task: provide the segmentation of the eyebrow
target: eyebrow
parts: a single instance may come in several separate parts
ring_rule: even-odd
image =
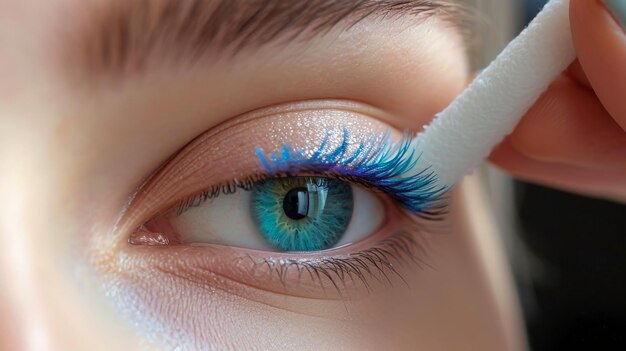
[[[154,62],[174,61],[178,63],[181,59],[191,64],[202,58],[227,58],[256,49],[271,43],[286,45],[294,41],[307,41],[337,28],[346,30],[367,18],[395,19],[399,17],[413,16],[422,20],[436,15],[458,25],[463,8],[452,0],[118,0],[103,2],[102,6],[87,16],[88,30],[81,31],[79,49],[82,59],[79,63],[90,76],[103,73],[112,74],[123,74],[142,71]]]

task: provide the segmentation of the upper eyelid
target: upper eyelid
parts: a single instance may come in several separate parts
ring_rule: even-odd
[[[259,141],[270,142],[276,141],[276,129],[273,122],[277,117],[287,121],[286,126],[293,125],[297,122],[315,127],[302,130],[312,137],[315,129],[329,128],[334,124],[354,124],[355,115],[364,116],[377,115],[381,112],[367,109],[363,112],[353,103],[348,104],[342,101],[329,101],[324,107],[315,101],[273,107],[251,112],[232,119],[209,130],[200,135],[170,156],[142,182],[139,188],[133,192],[126,209],[121,215],[116,227],[122,229],[139,218],[148,219],[143,211],[153,211],[145,208],[160,205],[175,206],[181,197],[199,192],[209,184],[219,184],[234,178],[242,178],[263,170],[252,171],[258,164],[254,158],[254,150]],[[228,178],[214,177],[215,170],[223,171],[226,167],[210,168],[208,172],[202,171],[207,159],[216,162],[225,157],[229,158],[225,166],[230,168]],[[389,127],[379,118],[368,118],[367,122],[358,122],[360,130],[375,130],[381,126]],[[181,195],[180,185],[193,176],[197,181],[206,185]],[[242,145],[249,145],[250,156],[233,163],[230,158],[241,155]],[[245,131],[246,138],[239,141],[237,148],[233,147],[233,138],[240,138],[240,133],[235,130]],[[253,134],[252,130],[261,131],[262,135]],[[256,123],[254,128],[248,127],[252,123]],[[310,141],[311,137],[302,137]],[[156,211],[148,216],[155,216]],[[246,174],[241,174],[243,168]],[[169,195],[163,194],[165,190]]]
[[[445,196],[447,188],[438,189],[433,188],[438,176],[428,171],[427,167],[411,176],[402,175],[417,165],[419,157],[411,147],[411,138],[407,131],[401,141],[391,145],[387,134],[380,138],[370,138],[370,145],[361,144],[352,153],[348,153],[348,132],[344,128],[343,139],[337,147],[328,147],[328,134],[317,149],[306,157],[301,151],[293,150],[288,146],[282,146],[277,154],[265,154],[261,149],[257,149],[256,154],[267,173],[254,175],[242,180],[236,180],[223,184],[215,185],[197,194],[182,199],[173,209],[178,216],[186,211],[220,195],[232,193],[239,189],[248,190],[253,187],[255,183],[269,178],[297,176],[302,172],[307,172],[311,175],[325,176],[380,190],[413,214],[430,219],[438,219],[445,213],[447,204]],[[394,182],[394,177],[400,180]]]
[[[297,148],[306,147],[317,148],[328,131],[335,130],[337,135],[343,136],[344,128],[349,128],[353,145],[363,140],[372,140],[372,136],[381,136],[387,131],[393,131],[394,138],[401,138],[401,133],[395,130],[380,117],[381,112],[368,106],[354,102],[350,103],[343,101],[330,100],[324,103],[315,101],[294,103],[273,106],[234,118],[205,132],[168,158],[138,190],[116,225],[116,231],[129,232],[149,220],[174,208],[181,200],[200,193],[213,185],[224,184],[231,180],[266,174],[254,154],[256,147],[262,146],[269,150],[276,150],[288,143]],[[446,198],[441,198],[441,209],[445,208]],[[313,169],[309,168],[310,173],[320,173]]]

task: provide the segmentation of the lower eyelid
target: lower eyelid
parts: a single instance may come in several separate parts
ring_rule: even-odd
[[[284,295],[326,299],[349,299],[363,297],[374,289],[386,287],[394,281],[403,282],[402,273],[407,265],[417,264],[426,258],[425,246],[426,234],[420,232],[414,219],[397,210],[393,217],[388,219],[383,228],[377,233],[360,242],[341,248],[315,253],[282,254],[215,245],[187,245],[163,247],[129,246],[127,248],[135,259],[145,262],[150,262],[151,268],[170,276],[204,286],[209,289],[234,289],[241,293],[245,291],[253,295],[260,290]]]

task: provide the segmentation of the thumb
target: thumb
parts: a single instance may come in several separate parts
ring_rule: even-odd
[[[570,11],[570,18],[574,43],[581,66],[598,98],[604,107],[623,130],[626,130],[626,30],[626,0],[571,0]]]

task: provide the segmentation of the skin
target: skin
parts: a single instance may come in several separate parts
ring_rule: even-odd
[[[240,286],[233,280],[210,280],[215,289],[198,289],[184,273],[166,275],[137,251],[121,244],[131,228],[111,229],[128,199],[143,179],[186,143],[217,124],[251,110],[291,101],[340,98],[361,103],[366,111],[382,111],[370,115],[396,128],[420,129],[460,91],[468,79],[463,48],[458,34],[442,21],[376,23],[364,21],[347,34],[322,37],[308,47],[289,47],[302,58],[296,64],[268,50],[242,56],[238,60],[181,72],[164,68],[154,69],[146,79],[130,80],[121,85],[94,90],[83,89],[68,77],[67,67],[57,54],[64,45],[59,28],[83,17],[79,0],[30,1],[0,1],[0,115],[0,192],[6,205],[0,213],[0,349],[75,350],[171,349],[178,345],[185,349],[367,349],[448,350],[452,349],[515,350],[524,348],[512,286],[482,193],[475,180],[468,180],[453,192],[448,225],[453,235],[430,235],[429,240],[433,269],[414,270],[406,277],[410,287],[378,288],[375,293],[347,304],[335,299],[310,299]],[[492,159],[518,175],[515,166],[503,163],[496,151]],[[267,89],[263,87],[289,85],[289,89]],[[208,107],[205,101],[213,99],[222,103]],[[339,57],[329,66],[326,57]],[[542,172],[528,172],[541,180]],[[266,62],[262,71],[253,64]]]

